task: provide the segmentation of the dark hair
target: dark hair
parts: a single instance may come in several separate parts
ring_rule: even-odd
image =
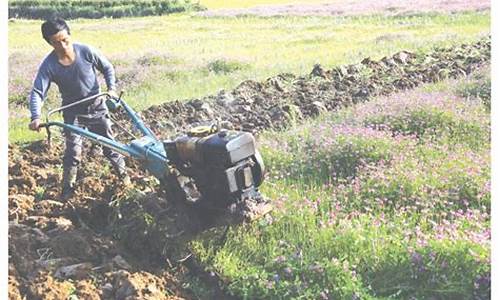
[[[49,37],[53,35],[58,33],[59,31],[66,30],[69,35],[70,33],[70,29],[66,22],[61,18],[51,18],[53,19],[46,20],[41,26],[42,35],[45,40],[50,44],[50,42]]]

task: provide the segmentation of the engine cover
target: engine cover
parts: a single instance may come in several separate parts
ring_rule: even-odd
[[[247,197],[255,197],[258,193],[257,187],[262,183],[264,175],[264,165],[261,157],[255,147],[255,138],[247,132],[222,130],[215,133],[200,137],[187,135],[180,136],[173,141],[165,141],[164,145],[169,162],[183,175],[192,179],[197,190],[203,202],[208,201],[215,204],[225,205],[239,201]],[[193,182],[189,186],[189,193],[193,195]],[[200,199],[192,199],[193,203]]]

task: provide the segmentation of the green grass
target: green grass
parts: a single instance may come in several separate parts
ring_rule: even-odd
[[[270,18],[254,17],[232,18],[213,18],[193,17],[185,14],[146,18],[87,20],[82,19],[70,22],[74,40],[92,45],[101,50],[116,66],[118,77],[140,72],[138,79],[120,87],[127,90],[126,99],[138,110],[167,101],[197,97],[215,93],[221,89],[231,89],[245,79],[263,80],[271,76],[285,72],[308,74],[316,62],[328,68],[338,65],[357,62],[368,56],[377,59],[403,49],[412,51],[425,50],[437,45],[441,46],[470,41],[489,33],[490,18],[488,13],[463,13],[451,15],[427,15],[400,17],[286,17]],[[19,100],[28,90],[36,68],[42,59],[51,49],[40,36],[40,21],[17,21],[9,24],[9,57],[16,60],[16,65],[12,64],[9,76],[23,87],[13,92],[11,96]],[[34,136],[22,133],[18,125],[27,122],[26,118],[13,122],[11,117],[9,140],[13,142],[30,140]],[[223,60],[231,67],[224,72],[213,72],[210,67]],[[141,64],[145,57],[156,63],[148,65]],[[14,118],[23,117],[18,112]],[[24,109],[14,109],[20,113]]]
[[[474,74],[465,84],[457,88],[460,95],[464,97],[475,97],[481,99],[481,100],[488,111],[492,110],[491,109],[491,69],[487,68],[478,73]]]
[[[488,299],[490,287],[490,189],[489,140],[482,140],[482,147],[468,144],[466,135],[475,136],[476,132],[462,132],[464,143],[436,138],[447,133],[436,131],[425,131],[426,139],[412,135],[393,136],[390,128],[369,129],[363,121],[386,112],[371,109],[373,103],[364,103],[337,113],[324,115],[319,119],[294,127],[286,132],[268,132],[260,136],[259,145],[270,173],[261,191],[274,202],[275,209],[271,215],[256,222],[231,229],[224,245],[217,244],[209,232],[192,243],[193,251],[206,265],[224,278],[229,292],[244,299]],[[452,98],[456,105],[447,105],[448,95],[465,83],[463,79],[435,85],[428,85],[410,95],[401,95],[402,102],[412,102],[423,110],[449,112],[464,103],[475,109],[464,110],[464,117],[456,122],[478,122],[478,126],[488,133],[489,113],[479,99]],[[381,101],[389,112],[404,114],[406,110],[399,109],[396,101]],[[426,125],[429,129],[441,123],[440,119],[432,119]],[[428,90],[444,92],[433,94],[429,103]],[[338,169],[351,176],[345,177]]]
[[[310,1],[302,0],[250,0],[252,1],[242,0],[223,1],[219,0],[199,0],[200,4],[210,9],[216,9],[239,8],[248,8],[260,5],[278,5],[301,4],[326,3],[331,3],[336,1],[329,0],[331,1],[323,0],[308,0]]]
[[[296,182],[303,182],[316,185],[329,184],[348,181],[355,177],[360,166],[367,164],[376,164],[389,161],[395,149],[406,146],[406,141],[400,145],[392,138],[390,133],[379,134],[375,131],[364,131],[354,127],[345,127],[339,126],[336,130],[337,124],[321,120],[316,123],[317,129],[309,129],[292,130],[280,135],[275,144],[270,143],[264,144],[261,150],[267,161],[273,162],[268,166],[271,173],[286,174],[287,181]],[[285,149],[286,151],[275,151],[276,147]],[[332,127],[325,131],[324,127]],[[283,146],[283,141],[286,141],[286,146]],[[335,174],[334,179],[331,174]]]
[[[68,0],[63,1],[59,0],[10,0],[8,5],[10,17],[44,20],[52,16],[56,15],[65,19],[92,18],[92,19],[106,17],[115,18],[140,16],[163,15],[194,10],[200,10],[199,6],[192,3],[188,0],[174,1],[164,0],[160,1],[140,0],[109,0],[105,1],[95,0],[90,1]]]

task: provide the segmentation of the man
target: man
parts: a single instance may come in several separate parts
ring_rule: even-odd
[[[54,48],[43,60],[38,70],[29,99],[31,118],[30,129],[40,131],[41,107],[47,95],[48,90],[52,82],[56,83],[61,94],[63,105],[67,105],[88,97],[101,93],[97,77],[97,70],[101,72],[104,76],[109,94],[116,97],[115,86],[115,75],[113,66],[105,57],[89,46],[72,42],[68,25],[62,18],[55,18],[42,23],[41,29],[43,38]],[[63,111],[63,118],[65,123],[85,127],[91,131],[106,137],[113,139],[113,133],[111,127],[112,123],[103,97],[98,97],[94,100],[74,106]],[[62,199],[67,201],[74,193],[78,166],[81,160],[82,144],[82,137],[68,130],[65,130],[65,151],[63,161]],[[103,153],[110,161],[116,172],[125,184],[129,184],[130,180],[126,173],[124,159],[122,155],[104,146]]]

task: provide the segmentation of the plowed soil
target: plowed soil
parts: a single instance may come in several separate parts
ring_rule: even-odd
[[[62,140],[54,139],[50,148],[44,140],[26,145],[9,144],[9,295],[11,299],[66,299],[74,294],[81,299],[190,299],[195,298],[189,287],[191,277],[196,276],[214,289],[213,296],[219,299],[225,297],[218,281],[211,281],[195,265],[195,259],[190,258],[184,243],[201,231],[208,230],[189,211],[185,211],[164,195],[156,180],[144,173],[136,163],[129,161],[133,184],[125,188],[113,174],[98,147],[87,145],[84,161],[78,175],[78,187],[76,197],[65,203],[59,200],[59,189],[61,174]],[[490,62],[490,39],[486,38],[477,42],[449,48],[441,48],[425,54],[417,54],[404,51],[376,62],[368,58],[357,64],[326,70],[317,64],[309,75],[280,74],[263,82],[245,81],[233,90],[199,99],[168,103],[145,110],[141,114],[147,125],[162,138],[172,137],[193,125],[216,122],[222,127],[246,130],[256,133],[268,128],[284,129],[292,122],[296,122],[377,96],[415,87],[423,83],[465,75]],[[120,112],[114,114],[119,124],[130,130]],[[122,132],[118,138],[127,140]]]

